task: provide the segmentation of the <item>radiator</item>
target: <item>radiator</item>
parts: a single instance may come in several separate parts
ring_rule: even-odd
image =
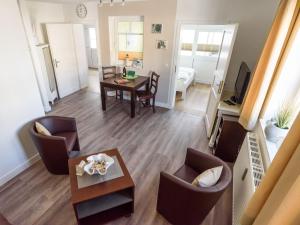
[[[258,142],[257,137],[255,133],[248,132],[244,140],[233,169],[233,216],[232,225],[240,225],[240,218],[253,194],[260,183],[262,178],[264,174],[264,169],[260,149]]]

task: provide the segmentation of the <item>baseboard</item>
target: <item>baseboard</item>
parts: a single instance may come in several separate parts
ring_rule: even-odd
[[[169,103],[157,102],[154,104],[159,107],[170,109],[172,109],[172,107]]]
[[[40,156],[38,153],[36,154],[23,163],[7,173],[1,177],[0,178],[0,186],[1,186],[19,174],[28,168],[32,165],[39,160],[40,160]]]

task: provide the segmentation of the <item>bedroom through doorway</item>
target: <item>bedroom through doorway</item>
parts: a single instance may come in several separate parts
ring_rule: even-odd
[[[206,110],[209,98],[210,88],[214,78],[214,72],[217,66],[219,55],[224,33],[224,27],[219,25],[181,25],[177,57],[177,73],[175,84],[175,89],[176,93],[175,98],[175,109],[196,115],[204,115]]]

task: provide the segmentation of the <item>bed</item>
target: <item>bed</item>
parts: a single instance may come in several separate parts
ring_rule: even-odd
[[[194,82],[195,71],[193,68],[183,67],[179,67],[179,69],[176,81],[176,92],[180,92],[182,93],[181,98],[185,100],[187,88]]]

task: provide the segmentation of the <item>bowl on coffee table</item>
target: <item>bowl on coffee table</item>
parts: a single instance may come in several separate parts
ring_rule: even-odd
[[[88,163],[84,166],[84,170],[87,174],[92,175],[98,174],[100,175],[104,175],[106,174],[109,167],[114,164],[114,159],[106,154],[102,153],[100,153],[96,155],[92,155],[88,157],[87,158]]]

